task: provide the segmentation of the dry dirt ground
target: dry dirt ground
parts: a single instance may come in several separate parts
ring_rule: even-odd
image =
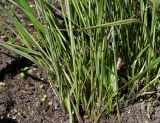
[[[61,105],[57,97],[53,92],[49,84],[43,75],[43,71],[38,68],[25,59],[21,59],[17,58],[18,59],[13,59],[10,52],[2,48],[1,47],[0,58],[0,91],[0,123],[11,123],[12,120],[13,122],[14,123],[58,123],[56,122],[63,123],[68,122],[68,116],[67,114]],[[27,70],[21,70],[25,68],[27,68]]]

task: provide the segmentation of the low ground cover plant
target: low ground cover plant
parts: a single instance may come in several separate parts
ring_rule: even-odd
[[[8,37],[8,41],[4,42],[0,42],[0,45],[28,59],[46,71],[50,84],[69,114],[70,122],[83,120],[83,116],[89,116],[92,122],[98,122],[103,112],[110,116],[112,112],[116,112],[118,117],[120,117],[120,113],[119,109],[126,103],[133,99],[138,94],[148,91],[157,90],[160,85],[159,83],[160,71],[160,47],[160,29],[159,0],[150,1],[150,0],[125,1],[111,0],[113,1],[101,0],[58,0],[59,7],[57,7],[56,1],[42,0],[34,0],[31,2],[24,0],[8,0],[5,4],[0,1],[0,22],[4,24],[0,29],[1,32]],[[27,27],[22,23],[26,21],[34,31],[34,33],[29,31]],[[13,27],[8,24],[4,18],[4,15],[13,25]],[[23,14],[20,14],[15,11],[15,7],[19,8]],[[14,34],[14,37],[9,34]]]

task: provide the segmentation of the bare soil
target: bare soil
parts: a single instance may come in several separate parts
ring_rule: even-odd
[[[25,59],[12,60],[12,56],[9,61],[9,58],[7,54],[4,58],[5,55],[1,53],[0,56],[0,60],[3,62],[0,65],[0,67],[4,69],[0,71],[0,83],[1,81],[0,90],[0,123],[4,122],[5,123],[11,123],[11,121],[14,123],[56,123],[58,122],[63,123],[68,122],[68,116],[67,114],[60,103],[58,97],[54,94],[52,89],[47,81],[48,80],[43,77],[42,78],[43,71],[38,68]],[[28,67],[28,72],[24,73],[21,69],[25,67]],[[18,64],[15,64],[15,62],[19,63],[19,65],[20,66],[17,66]],[[10,54],[7,50],[6,52]],[[27,61],[26,63],[23,61]],[[12,62],[7,62],[10,61]]]

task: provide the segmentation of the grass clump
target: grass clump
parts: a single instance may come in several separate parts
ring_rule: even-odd
[[[1,3],[0,21],[4,24],[5,29],[0,26],[0,31],[8,37],[9,41],[7,42],[0,42],[0,45],[13,51],[30,60],[45,70],[51,85],[53,89],[60,99],[62,103],[69,113],[70,121],[71,122],[75,119],[79,121],[82,120],[82,116],[86,115],[90,117],[92,122],[97,122],[104,111],[107,115],[116,110],[118,118],[120,115],[119,108],[126,102],[139,93],[152,90],[158,88],[159,84],[160,71],[159,67],[160,57],[159,58],[160,48],[160,36],[159,38],[160,27],[158,11],[159,0],[154,0],[153,2],[149,0],[127,1],[120,1],[114,0],[110,1],[104,0],[59,0],[60,9],[59,11],[56,7],[55,1],[43,0],[32,0],[34,1],[37,14],[32,9],[28,1],[24,0],[15,0],[17,1],[8,0],[10,6],[10,10]],[[23,13],[25,18],[36,32],[37,36],[31,33],[23,24],[22,17],[18,15],[15,10],[15,6],[19,8]],[[14,25],[14,29],[4,21],[3,16],[4,14],[10,21]],[[16,38],[13,38],[4,30],[7,29],[14,34]],[[16,43],[18,38],[20,45]]]

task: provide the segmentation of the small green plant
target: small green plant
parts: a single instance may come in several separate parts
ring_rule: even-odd
[[[44,94],[41,98],[42,103],[43,102],[47,99],[47,95]]]
[[[21,115],[21,111],[18,109],[14,108],[10,110],[12,111],[10,112],[14,113],[15,116],[13,117],[16,118],[18,114],[19,117]]]
[[[45,87],[45,85],[44,84],[40,84],[39,87],[41,89]]]
[[[105,0],[59,0],[60,10],[54,7],[54,1],[44,0],[34,0],[37,12],[40,14],[37,16],[26,0],[8,0],[10,7],[10,11],[1,4],[0,6],[2,11],[0,14],[0,20],[8,30],[10,30],[16,37],[15,39],[7,33],[4,28],[0,27],[0,31],[6,35],[12,43],[0,42],[0,45],[27,58],[46,71],[50,84],[60,99],[62,103],[69,113],[70,122],[81,119],[81,113],[82,111],[91,118],[92,122],[98,122],[101,115],[104,112],[110,115],[112,111],[116,110],[118,118],[120,115],[119,109],[127,99],[131,98],[141,91],[144,91],[156,88],[159,84],[160,71],[159,68],[160,59],[159,55],[160,39],[159,35],[160,30],[158,27],[160,18],[157,13],[159,1],[155,0],[153,2],[149,0],[127,1],[121,1],[113,0],[109,1]],[[15,6],[22,10],[25,18],[36,32],[37,36],[28,31],[27,28],[23,25],[23,21],[14,8]],[[3,15],[7,16],[14,26],[14,29],[4,21]],[[20,45],[16,43],[18,38]]]
[[[26,74],[29,69],[28,67],[25,67],[21,69],[19,74],[21,78],[24,78]]]

